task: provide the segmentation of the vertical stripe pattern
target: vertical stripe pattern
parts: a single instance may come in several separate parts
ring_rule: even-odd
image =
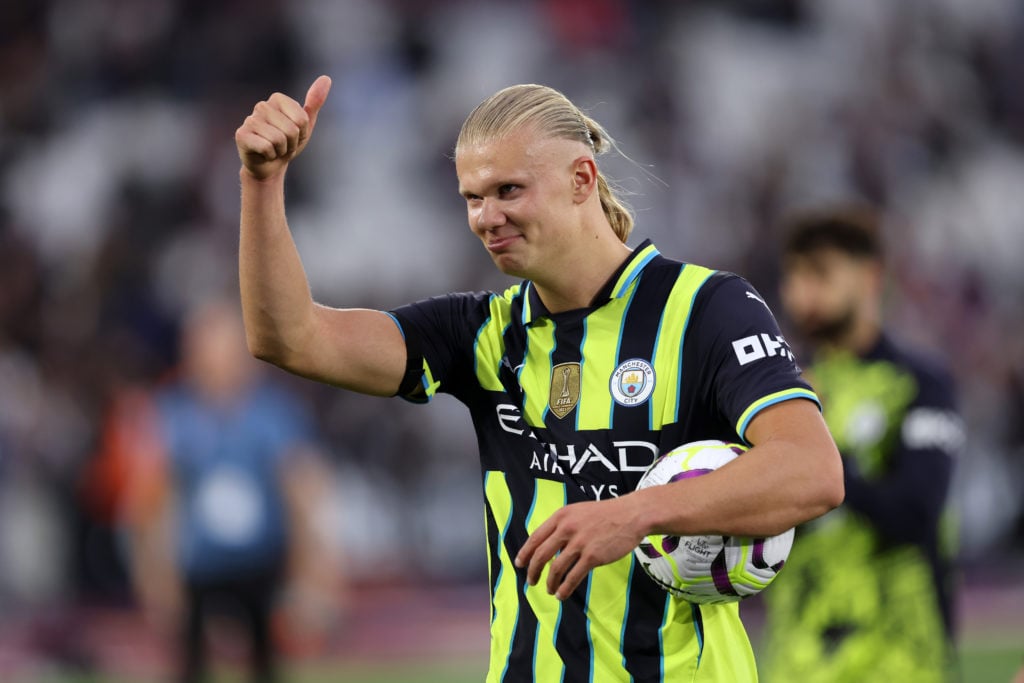
[[[494,543],[497,550],[497,573],[492,590],[491,657],[491,666],[486,683],[496,683],[501,680],[506,668],[518,617],[519,606],[516,579],[512,563],[505,544],[505,539],[512,517],[512,498],[504,473],[491,471],[486,474],[485,483],[485,499],[496,526],[500,531]],[[501,662],[501,669],[495,670],[495,662]]]
[[[555,642],[562,606],[561,602],[548,593],[546,583],[549,571],[546,566],[540,576],[538,583],[534,586],[524,585],[523,591],[537,619],[537,623],[534,650],[534,680],[556,683],[563,679],[564,665],[555,647]],[[538,478],[535,487],[535,496],[526,520],[526,530],[529,535],[555,512],[566,504],[566,493],[564,483]]]

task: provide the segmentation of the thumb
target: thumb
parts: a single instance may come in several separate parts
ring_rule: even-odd
[[[324,75],[320,75],[313,83],[307,92],[303,107],[309,117],[309,129],[311,133],[316,121],[317,117],[326,100],[332,84],[331,77]]]

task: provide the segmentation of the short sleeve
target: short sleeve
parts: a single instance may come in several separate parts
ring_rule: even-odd
[[[780,402],[799,398],[810,400],[820,406],[818,398],[801,376],[801,370],[770,309],[755,289],[744,279],[732,274],[722,272],[714,275],[698,293],[692,324],[692,337],[685,342],[694,345],[694,354],[699,363],[700,382],[705,398],[735,430],[738,436],[746,442],[745,432],[751,420],[764,408]]]
[[[472,367],[473,347],[478,329],[486,321],[492,294],[485,292],[455,293],[423,300],[397,308],[389,312],[402,332],[407,348],[407,369],[397,395],[413,402],[427,402],[439,391],[463,398],[473,378]]]

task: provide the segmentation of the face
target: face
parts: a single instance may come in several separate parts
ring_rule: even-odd
[[[584,197],[578,190],[581,163],[585,174],[594,162],[588,161],[583,143],[540,136],[526,128],[495,139],[459,148],[455,155],[460,194],[465,198],[470,228],[482,242],[498,268],[506,274],[531,279],[539,279],[558,266],[558,257],[571,247],[580,227],[579,207]]]
[[[836,248],[823,247],[804,254],[788,256],[785,261],[781,289],[782,302],[790,318],[803,336],[815,343],[838,343],[848,336],[862,316],[877,299],[878,275],[877,265],[869,259],[856,258]]]

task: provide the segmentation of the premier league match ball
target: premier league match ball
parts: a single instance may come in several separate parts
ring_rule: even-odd
[[[648,535],[634,551],[637,561],[657,584],[674,595],[694,603],[704,604],[734,602],[758,593],[769,585],[783,566],[792,546],[794,530],[790,529],[782,534],[767,538],[754,538],[713,535],[693,536]],[[706,440],[686,444],[658,457],[642,476],[637,489],[666,484],[706,474],[741,456],[746,447],[715,440]]]

